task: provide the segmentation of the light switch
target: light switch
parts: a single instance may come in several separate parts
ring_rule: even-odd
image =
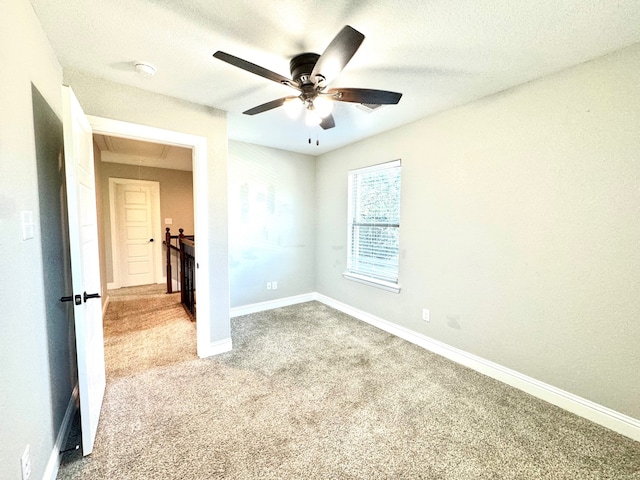
[[[34,236],[34,232],[33,215],[32,211],[21,211],[22,229],[22,239],[25,240],[32,239]]]

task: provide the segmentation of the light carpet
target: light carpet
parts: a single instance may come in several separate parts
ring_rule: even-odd
[[[104,323],[108,376],[106,396],[94,451],[88,458],[66,453],[58,479],[488,479],[640,479],[640,444],[508,386],[445,359],[315,301],[236,318],[232,320],[233,351],[206,359],[195,358],[195,325],[175,307],[176,318],[169,322],[165,315],[180,298],[160,307],[161,299],[154,298],[150,306],[159,306],[149,318],[135,305],[146,298],[124,298],[121,306],[113,298]]]

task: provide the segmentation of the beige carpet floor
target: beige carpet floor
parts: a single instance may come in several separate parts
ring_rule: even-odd
[[[232,319],[233,352],[206,359],[195,358],[195,328],[170,295],[150,295],[113,297],[104,323],[108,374],[107,391],[94,452],[85,459],[74,453],[65,454],[58,479],[547,479],[640,479],[640,444],[381,331],[319,303],[311,302]]]
[[[133,375],[154,368],[197,358],[195,338],[196,324],[191,322],[180,301],[180,293],[166,294],[166,288],[162,284],[149,286],[131,287],[110,291],[110,300],[104,320],[105,356],[107,371],[107,380]]]

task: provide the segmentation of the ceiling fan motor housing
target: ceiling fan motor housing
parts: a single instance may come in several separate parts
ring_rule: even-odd
[[[311,84],[315,83],[310,79],[310,75],[315,65],[320,57],[320,55],[315,53],[303,53],[292,58],[290,62],[290,70],[293,80],[301,87],[306,84]]]

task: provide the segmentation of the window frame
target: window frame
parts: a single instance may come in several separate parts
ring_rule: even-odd
[[[354,207],[357,201],[353,196],[358,194],[354,190],[354,176],[394,168],[400,169],[400,183],[401,181],[401,159],[391,161],[352,170],[348,171],[348,190],[347,247],[347,269],[343,273],[343,277],[347,279],[396,293],[400,293],[401,287],[399,281],[400,248],[398,243],[395,281],[390,281],[372,276],[352,268],[354,241],[354,227],[359,222],[354,222]],[[386,223],[380,222],[378,226],[398,228],[398,241],[399,243],[400,223],[400,202],[398,202],[398,211],[397,213],[398,223]],[[365,224],[359,226],[372,226],[370,221]],[[401,184],[399,186],[398,196],[400,195]]]

